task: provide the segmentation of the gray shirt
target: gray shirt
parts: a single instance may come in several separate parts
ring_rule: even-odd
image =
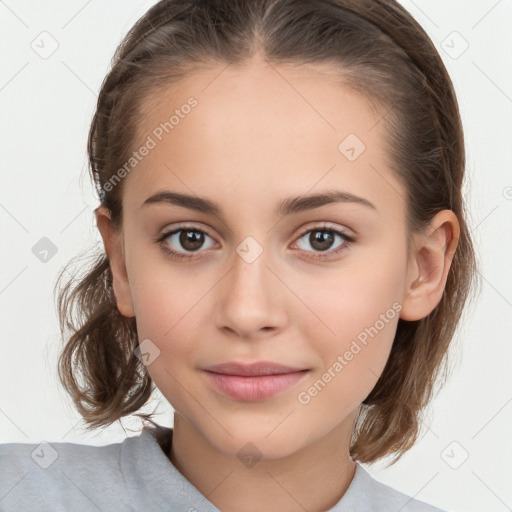
[[[172,429],[159,426],[144,428],[138,436],[130,437],[119,443],[102,446],[94,446],[62,442],[34,444],[24,443],[12,443],[0,444],[0,511],[49,511],[54,512],[75,510],[112,512],[119,511],[137,511],[220,512],[176,468],[167,457],[154,435],[157,430],[172,441]],[[329,512],[444,512],[439,509],[411,498],[374,479],[361,465],[357,464],[355,475],[345,494]]]

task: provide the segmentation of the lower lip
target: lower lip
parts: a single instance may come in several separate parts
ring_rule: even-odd
[[[244,401],[261,401],[272,397],[292,386],[305,377],[308,371],[303,371],[284,374],[269,375],[249,377],[222,374],[206,371],[205,372],[212,383],[223,393],[233,398]]]

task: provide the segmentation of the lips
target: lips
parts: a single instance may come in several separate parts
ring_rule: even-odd
[[[304,378],[309,371],[308,369],[292,367],[270,362],[260,362],[249,365],[237,363],[226,363],[209,367],[204,370],[209,383],[214,385],[216,390],[226,396],[241,401],[255,402],[268,399],[291,387]]]
[[[271,362],[264,361],[251,364],[246,364],[231,362],[212,366],[204,369],[208,371],[225,375],[250,376],[276,375],[293,373],[308,370],[303,368],[291,367]]]

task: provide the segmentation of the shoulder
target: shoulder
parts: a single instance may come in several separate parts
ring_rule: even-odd
[[[395,512],[399,510],[402,512],[446,512],[434,506],[415,499],[405,494],[400,492],[389,486],[380,482],[374,478],[358,463],[355,475],[351,484],[347,490],[340,503],[343,507],[333,509],[332,512],[344,512],[352,509],[356,509],[361,512],[372,512],[377,510],[380,512]]]
[[[120,463],[121,446],[132,438],[128,438],[125,442],[100,446],[96,446],[58,442],[43,442],[35,444],[25,443],[10,443],[0,444],[0,511],[21,510],[58,510],[75,509],[88,510],[97,507],[102,509],[115,497],[119,503],[118,491],[123,479]]]

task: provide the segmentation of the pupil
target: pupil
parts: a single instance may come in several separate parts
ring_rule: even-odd
[[[329,249],[332,244],[333,240],[333,235],[328,231],[316,231],[311,233],[310,240],[311,246],[318,250],[322,250]]]
[[[192,251],[198,249],[203,245],[204,241],[204,234],[199,232],[188,230],[190,231],[182,231],[180,237],[180,244],[186,249]]]

